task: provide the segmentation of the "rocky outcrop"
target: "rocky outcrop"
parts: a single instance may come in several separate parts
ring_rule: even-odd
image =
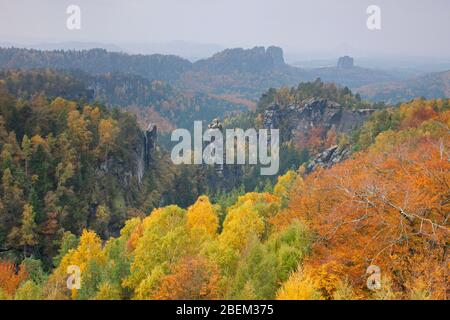
[[[215,130],[223,131],[223,126],[219,119],[218,118],[214,118],[208,125],[208,129]],[[225,154],[223,154],[224,159],[222,164],[216,164],[215,167],[216,172],[220,174],[221,175],[223,174],[225,159]],[[212,141],[214,141],[213,139]]]
[[[334,165],[346,159],[350,156],[350,150],[348,146],[340,147],[336,145],[325,150],[319,154],[310,161],[306,167],[306,172],[311,172],[315,170],[319,167],[326,168],[330,168]]]
[[[276,104],[272,104],[266,109],[264,113],[263,124],[264,128],[269,129],[279,129],[282,116],[281,110],[279,106]]]
[[[353,67],[354,65],[354,59],[351,57],[347,56],[343,56],[338,59],[337,67],[343,69],[348,69]]]
[[[337,133],[348,133],[357,127],[361,126],[365,119],[375,110],[369,109],[361,109],[355,110],[343,107],[338,103],[324,99],[318,99],[313,98],[302,101],[300,104],[293,104],[283,108],[275,104],[268,107],[264,113],[263,124],[264,128],[276,128],[280,129],[281,142],[291,140],[295,135],[307,134],[315,127],[320,126],[326,131],[334,128]]]
[[[157,128],[156,124],[150,123],[147,128],[147,129],[144,133],[144,163],[146,168],[148,168],[152,160],[152,155],[155,149],[156,149],[157,141]]]
[[[278,105],[274,104],[268,107],[264,112],[263,123],[264,128],[269,129],[280,129],[280,142],[293,141],[301,144],[315,128],[320,129],[313,134],[321,134],[321,139],[326,139],[328,131],[333,129],[337,134],[342,133],[349,133],[356,128],[361,126],[364,122],[374,111],[373,109],[355,109],[346,108],[335,102],[324,99],[311,98],[303,101],[297,104],[293,104],[282,108]],[[325,150],[313,158],[307,166],[307,171],[312,171],[319,166],[328,168],[345,159],[350,155],[350,150],[349,146],[343,147],[334,146]]]
[[[108,157],[108,159],[100,164],[97,173],[100,177],[106,174],[112,174],[117,177],[122,187],[129,188],[132,184],[134,180],[137,184],[141,184],[143,176],[153,160],[152,157],[156,148],[157,142],[157,127],[153,124],[149,124],[148,128],[143,133],[141,130],[137,130],[129,145],[127,145],[127,150],[124,154],[119,154],[113,157]]]
[[[157,143],[157,127],[154,123],[149,123],[146,130],[144,132],[139,138],[137,144],[134,149],[135,151],[133,158],[133,171],[132,175],[135,175],[139,184],[141,184],[145,172],[149,167],[152,161],[152,157],[156,149]]]
[[[285,66],[284,56],[283,54],[283,50],[279,47],[273,46],[267,47],[266,54],[271,57],[273,62],[273,66],[276,68],[279,68]]]
[[[208,125],[208,129],[217,129],[221,131],[222,131],[223,127],[222,122],[221,124],[220,119],[216,118],[212,120]]]

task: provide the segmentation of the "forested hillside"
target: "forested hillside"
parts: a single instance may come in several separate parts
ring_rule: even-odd
[[[450,71],[443,71],[445,72],[432,73],[406,80],[400,81],[393,81],[370,84],[359,88],[357,90],[363,97],[372,101],[384,101],[390,103],[396,103],[413,99],[416,97],[433,98],[444,98],[450,96]]]
[[[433,73],[401,81],[394,73],[355,66],[344,67],[298,68],[285,63],[282,48],[272,46],[267,48],[261,47],[227,49],[212,56],[194,63],[173,55],[131,55],[99,49],[76,51],[47,51],[13,48],[0,48],[0,69],[34,69],[79,70],[74,74],[77,79],[82,78],[94,87],[102,85],[104,90],[110,90],[111,96],[100,89],[99,95],[111,102],[129,105],[130,102],[148,104],[151,92],[142,90],[142,86],[149,87],[148,83],[163,81],[165,87],[169,84],[174,88],[193,94],[193,102],[201,105],[205,103],[218,103],[220,109],[224,107],[224,101],[204,101],[213,99],[208,95],[221,96],[233,105],[237,101],[256,102],[262,93],[271,88],[296,85],[302,81],[313,81],[317,78],[357,91],[366,99],[373,101],[395,103],[412,100],[417,97],[436,98],[447,98],[450,86],[448,72]],[[105,78],[112,81],[106,85]]]
[[[295,85],[302,81],[312,81],[319,77],[325,81],[352,88],[379,82],[398,80],[390,74],[377,70],[358,67],[346,68],[333,67],[329,68],[301,69],[285,63],[282,48],[272,46],[267,48],[263,47],[227,49],[212,56],[192,63],[187,60],[171,55],[131,55],[99,49],[76,51],[46,51],[12,48],[0,48],[0,69],[30,69],[45,68],[71,70],[80,70],[91,75],[114,73],[132,74],[151,81],[155,80],[167,82],[183,90],[219,95],[226,95],[234,99],[244,99],[256,101],[264,91],[272,87],[290,86]]]
[[[105,312],[130,315],[142,307],[144,317],[192,319],[302,319],[311,305],[315,317],[335,306],[348,316],[388,315],[381,300],[400,300],[402,317],[421,308],[430,317],[437,309],[425,300],[450,301],[450,18],[450,0],[423,1],[299,0],[165,0],[86,0],[70,1],[0,0],[0,315],[6,319],[30,312],[32,317],[82,317],[105,318]],[[360,313],[344,305],[359,304],[368,299],[371,305]],[[99,316],[80,305],[99,306]],[[343,304],[334,300],[355,300]],[[34,300],[30,309],[25,300]]]
[[[111,108],[116,107],[134,113],[138,118],[139,124],[145,129],[149,123],[157,123],[161,132],[165,132],[178,127],[191,127],[194,120],[209,122],[215,118],[223,118],[230,113],[246,110],[246,106],[198,92],[183,92],[162,81],[152,81],[136,75],[116,72],[96,75],[90,75],[79,70],[32,69],[34,70],[14,70],[0,71],[0,78],[9,92],[22,98],[28,99],[41,93],[49,98],[63,97],[70,100],[75,99],[81,99],[90,103],[97,101]]]
[[[38,255],[48,259],[54,254],[56,241],[64,230],[76,233],[87,227],[109,233],[108,225],[120,226],[125,218],[127,205],[136,204],[138,183],[142,178],[140,167],[143,163],[142,153],[143,137],[135,122],[129,115],[117,112],[111,112],[98,105],[83,105],[76,102],[57,98],[51,101],[42,96],[37,96],[31,100],[18,100],[9,95],[1,86],[1,104],[0,118],[1,122],[2,193],[1,206],[1,248],[6,251],[21,252],[25,255]]]
[[[5,69],[40,69],[44,68],[57,69],[66,69],[81,70],[93,75],[111,72],[116,72],[129,73],[142,76],[150,80],[155,80],[170,81],[175,79],[184,71],[190,67],[191,63],[187,60],[175,56],[167,55],[131,55],[115,52],[109,52],[103,49],[96,49],[76,51],[69,50],[65,51],[61,50],[45,51],[29,49],[9,48],[0,48],[0,68]]]
[[[366,101],[346,87],[316,79],[289,87],[283,79],[299,71],[287,66],[278,48],[257,48],[249,50],[229,50],[192,65],[175,57],[131,56],[98,50],[70,52],[0,49],[0,64],[25,68],[0,70],[0,299],[382,299],[448,299],[448,262],[450,194],[450,99],[427,100],[419,98],[395,106]],[[280,129],[280,167],[277,176],[260,176],[260,165],[175,165],[171,159],[167,133],[178,127],[192,128],[193,120],[203,120],[204,128],[216,117],[214,124],[223,130],[229,128]],[[68,266],[80,267],[82,288],[71,290],[67,288]],[[198,86],[209,84],[212,88],[190,91],[178,81],[190,73],[201,77]],[[373,291],[367,287],[368,269],[381,271],[380,289]],[[246,110],[238,98],[254,96],[263,89],[254,109]],[[150,65],[157,78],[153,78],[141,64]],[[183,72],[169,75],[172,67]],[[163,80],[157,72],[168,73]]]
[[[28,174],[36,174],[35,164],[7,150],[21,150],[3,143],[3,193],[9,196],[2,200],[2,218],[11,210],[22,211],[17,227],[10,230],[22,247],[23,257],[17,272],[11,262],[3,262],[0,270],[0,296],[9,299],[215,299],[223,298],[244,299],[414,299],[447,299],[448,253],[448,223],[450,179],[449,153],[450,141],[450,100],[420,100],[377,112],[354,137],[360,151],[330,169],[319,169],[307,175],[303,166],[280,177],[274,188],[265,192],[251,192],[241,196],[233,196],[219,204],[205,196],[199,197],[194,204],[184,209],[175,205],[161,207],[126,221],[119,235],[104,242],[89,224],[82,233],[61,232],[58,253],[53,262],[53,267],[44,271],[33,252],[40,245],[37,220],[39,207],[32,202],[11,201],[9,197],[18,196],[20,186],[9,174],[17,161],[26,166]],[[81,290],[68,290],[66,286],[66,270],[69,265],[78,265],[83,273]],[[371,264],[381,268],[381,290],[371,292],[366,285],[366,270]],[[36,142],[31,145],[45,150],[44,142]],[[39,186],[43,178],[36,178],[34,183]],[[80,111],[70,111],[72,118]],[[84,145],[77,141],[73,148]],[[97,209],[99,218],[105,214]],[[87,137],[80,133],[74,137]]]
[[[408,104],[401,105],[399,109],[389,111],[391,118],[396,119],[395,124],[387,124],[383,130],[376,129],[384,122],[379,118],[367,123],[360,138],[373,134],[374,142],[353,157],[329,170],[319,170],[297,183],[291,194],[289,207],[274,218],[274,224],[282,229],[296,221],[304,221],[315,236],[312,252],[301,268],[294,273],[279,292],[279,298],[287,299],[319,297],[326,298],[363,298],[372,297],[382,299],[448,299],[448,259],[449,229],[448,225],[450,169],[449,162],[450,125],[449,101],[434,101],[416,100]],[[364,275],[369,265],[377,265],[381,268],[382,288],[371,295],[367,289]]]
[[[199,195],[208,191],[208,174],[215,174],[213,169],[188,167],[173,165],[167,152],[155,148],[151,150],[150,158],[146,158],[144,134],[131,114],[122,112],[117,109],[110,110],[96,103],[91,104],[81,101],[72,101],[59,98],[50,99],[38,93],[29,99],[14,98],[0,82],[0,127],[1,173],[2,181],[0,205],[0,251],[7,257],[19,260],[26,256],[33,256],[42,259],[46,268],[51,267],[51,259],[55,256],[63,233],[69,231],[78,235],[86,228],[94,230],[105,239],[112,235],[117,235],[125,220],[133,216],[140,215],[162,204],[171,203],[186,206],[193,203]],[[190,185],[189,189],[180,194],[186,183]]]

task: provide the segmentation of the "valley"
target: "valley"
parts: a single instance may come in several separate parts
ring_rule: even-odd
[[[358,67],[351,57],[341,57],[335,67],[299,68],[286,63],[280,47],[228,48],[210,57],[193,62],[173,55],[135,55],[96,49],[73,51],[0,48],[0,299],[108,300],[187,299],[405,299],[424,298],[447,299],[448,248],[450,110],[448,70],[406,79],[382,70]],[[171,139],[177,128],[187,134],[183,142],[190,149],[192,140],[202,152],[206,128],[218,129],[220,134],[240,129],[241,136],[225,142],[243,153],[230,161],[210,163],[187,152],[183,161],[174,162],[170,154],[180,150],[179,139]],[[373,264],[382,268],[385,281],[378,292],[366,287],[366,269]],[[79,289],[65,287],[68,267],[77,265],[83,278]],[[266,148],[256,156],[253,141]],[[262,175],[268,165],[277,167],[273,173]]]

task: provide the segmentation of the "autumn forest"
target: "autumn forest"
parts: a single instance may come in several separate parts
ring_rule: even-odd
[[[423,300],[448,300],[450,296],[450,62],[440,61],[388,60],[333,55],[333,63],[312,51],[302,52],[315,57],[300,61],[276,46],[214,49],[214,54],[196,56],[123,50],[107,45],[73,49],[66,43],[55,49],[0,44],[0,300]],[[175,129],[194,134],[197,120],[205,129],[213,129],[222,134],[229,129],[242,128],[242,141],[232,136],[230,145],[243,153],[243,162],[176,163],[173,159]],[[260,143],[278,161],[276,175],[260,174],[267,163],[249,160],[257,140],[263,136],[269,139]],[[187,47],[193,54],[210,47],[205,44],[176,43],[169,48]],[[246,135],[255,131],[255,141]]]
[[[417,99],[394,107],[379,107],[362,126],[347,134],[328,133],[284,142],[288,144],[304,143],[304,153],[314,153],[336,144],[352,149],[351,156],[330,168],[307,169],[307,161],[296,158],[273,183],[269,180],[251,190],[240,184],[229,190],[214,191],[204,176],[218,174],[209,168],[174,168],[165,157],[162,148],[155,152],[150,166],[140,182],[135,174],[124,177],[133,165],[133,145],[139,142],[139,127],[134,117],[117,109],[110,110],[101,105],[35,94],[30,99],[16,98],[7,90],[7,79],[1,83],[0,118],[1,165],[0,240],[1,247],[0,280],[0,298],[5,299],[429,299],[448,299],[448,214],[450,210],[450,167],[448,151],[450,146],[450,101]],[[314,89],[317,95],[340,97],[343,103],[360,104],[350,92],[317,82],[313,85],[271,92],[260,101],[260,110],[269,98],[283,106]],[[368,289],[366,269],[374,264],[381,269],[381,288],[374,291]],[[82,276],[81,289],[67,288],[67,268],[72,265],[79,266]],[[186,200],[171,193],[174,188],[192,193]],[[190,175],[190,187],[186,187],[186,175]],[[254,113],[255,123],[261,114]]]

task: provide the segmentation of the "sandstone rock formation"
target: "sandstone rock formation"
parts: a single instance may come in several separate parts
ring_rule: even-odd
[[[147,129],[144,133],[144,161],[146,169],[149,165],[151,161],[151,157],[153,152],[156,148],[157,140],[157,128],[156,124],[150,123],[149,124],[147,128]]]
[[[122,186],[130,187],[134,180],[137,184],[141,184],[145,172],[149,167],[151,163],[153,154],[156,148],[157,142],[157,127],[153,124],[149,124],[147,129],[144,132],[140,131],[135,133],[131,142],[131,148],[132,152],[128,155],[122,155],[122,157],[117,156],[114,158],[109,158],[100,164],[98,171],[99,176],[108,173],[113,173],[119,180]]]
[[[272,105],[264,112],[263,124],[265,128],[278,128],[281,132],[281,140],[284,141],[290,140],[296,133],[308,133],[314,127],[319,125],[328,130],[334,127],[337,133],[348,133],[353,129],[362,125],[364,121],[374,110],[370,109],[361,109],[355,110],[346,108],[335,102],[324,99],[318,99],[312,98],[303,101],[298,104],[292,104],[282,109],[277,105]]]
[[[335,102],[322,99],[311,98],[301,102],[301,103],[289,105],[283,108],[278,105],[274,104],[270,106],[265,110],[263,118],[263,126],[267,129],[280,129],[280,140],[282,143],[288,141],[295,141],[301,137],[307,136],[315,128],[320,128],[323,135],[321,138],[324,139],[328,131],[332,129],[337,133],[349,133],[354,129],[361,126],[367,118],[373,113],[374,109],[354,109],[346,108]],[[317,165],[328,167],[348,157],[351,151],[335,146],[324,151],[313,159],[310,169],[313,170]]]
[[[329,168],[338,163],[346,159],[350,156],[350,150],[348,146],[340,147],[336,145],[327,149],[320,153],[310,161],[306,167],[306,172],[311,172],[318,168],[318,167]]]
[[[274,67],[277,68],[283,67],[285,64],[283,53],[283,50],[279,47],[273,46],[267,47],[266,54],[272,58],[273,64]]]
[[[352,57],[346,56],[344,56],[339,58],[337,65],[338,68],[347,69],[352,68],[354,65],[354,60]]]

